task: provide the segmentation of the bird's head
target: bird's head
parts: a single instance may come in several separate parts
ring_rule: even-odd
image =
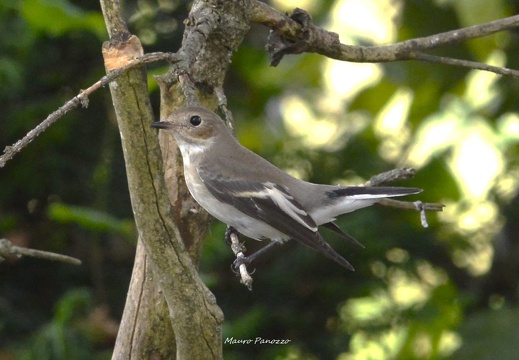
[[[165,121],[156,122],[152,123],[152,127],[164,130],[170,132],[179,145],[194,145],[205,146],[215,141],[220,136],[230,132],[223,121],[219,116],[212,112],[200,107],[185,107],[175,111],[168,116]]]

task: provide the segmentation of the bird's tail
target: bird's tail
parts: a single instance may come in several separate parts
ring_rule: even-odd
[[[344,187],[329,191],[327,195],[331,198],[343,197],[347,197],[353,200],[372,199],[376,199],[381,198],[402,196],[414,194],[422,192],[422,189],[405,187],[363,187],[359,186],[357,187]]]
[[[312,217],[318,225],[326,224],[335,220],[337,216],[357,210],[371,205],[384,198],[402,196],[414,194],[421,192],[422,190],[417,188],[397,187],[337,187],[325,190],[325,204],[315,209],[311,214]]]

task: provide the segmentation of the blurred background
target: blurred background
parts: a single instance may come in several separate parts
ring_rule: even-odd
[[[312,251],[290,242],[257,262],[252,293],[242,286],[229,268],[234,256],[223,240],[225,226],[215,221],[204,248],[200,272],[225,313],[224,339],[289,339],[288,345],[224,344],[225,359],[516,359],[519,340],[519,159],[519,81],[483,72],[430,63],[354,64],[335,61],[313,54],[286,57],[277,68],[269,67],[264,47],[269,30],[254,25],[231,63],[225,89],[241,143],[296,176],[317,183],[360,184],[377,173],[409,165],[417,169],[416,178],[395,185],[424,188],[424,193],[408,199],[447,204],[443,213],[428,213],[429,228],[421,227],[418,213],[374,206],[340,218],[338,225],[365,244],[365,249],[353,246],[322,229],[323,237],[355,266],[356,272],[350,272]],[[136,239],[117,128],[107,88],[91,96],[88,108],[70,112],[0,170],[0,237],[22,246],[68,254],[84,261],[81,267],[28,258],[10,258],[0,263],[0,359],[110,359],[131,273]],[[63,103],[104,75],[100,45],[107,37],[97,0],[2,0],[0,8],[0,148],[13,144]],[[519,3],[512,0],[475,1],[469,0],[274,0],[271,5],[284,12],[300,6],[310,12],[316,24],[340,34],[342,43],[363,45],[386,44],[477,24],[517,14]],[[136,0],[123,2],[131,31],[140,37],[146,51],[177,51],[190,4],[174,0]],[[504,32],[432,53],[519,69],[519,37],[517,32]],[[150,75],[150,94],[158,117],[158,88]],[[150,67],[150,74],[164,73],[166,67]],[[251,251],[260,245],[250,240],[246,244]]]

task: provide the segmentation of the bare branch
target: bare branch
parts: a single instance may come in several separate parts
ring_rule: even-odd
[[[415,202],[410,202],[402,201],[391,199],[383,199],[378,202],[378,204],[385,206],[397,208],[406,210],[425,211],[430,211],[441,212],[446,205],[439,203],[423,203],[420,205],[415,204]]]
[[[400,180],[408,180],[414,177],[416,173],[416,170],[412,168],[399,168],[395,169],[381,173],[370,178],[364,185],[368,187],[373,186],[379,186],[388,183]]]
[[[432,62],[438,62],[449,65],[459,66],[488,71],[503,75],[519,78],[519,71],[495,67],[477,62],[452,59],[426,55],[422,53],[423,51],[456,44],[469,40],[490,35],[500,31],[513,29],[519,27],[519,15],[509,17],[486,23],[424,37],[408,40],[394,44],[379,46],[357,46],[342,44],[339,39],[339,35],[315,26],[311,23],[311,17],[306,11],[296,8],[290,16],[281,13],[267,4],[254,0],[252,4],[252,21],[266,26],[272,29],[267,44],[267,49],[271,58],[271,65],[276,66],[281,60],[284,55],[306,52],[317,53],[338,60],[354,62],[387,62],[409,60],[418,60]]]
[[[246,258],[245,253],[246,249],[244,245],[239,240],[238,234],[234,228],[227,226],[225,237],[230,241],[231,249],[235,255],[237,260],[242,260]],[[241,263],[238,267],[238,273],[240,277],[240,282],[246,286],[248,290],[252,291],[252,284],[253,280],[248,271],[245,263]]]
[[[377,46],[354,46],[341,44],[341,49],[342,57],[337,60],[342,60],[356,62],[385,62],[399,60],[412,60],[416,58],[416,52],[453,45],[473,39],[490,35],[498,32],[519,27],[519,15],[517,15],[486,23],[472,26],[424,37],[412,39],[389,45]],[[358,58],[359,48],[364,58]]]
[[[156,52],[143,55],[124,66],[117,68],[86,89],[80,91],[78,95],[68,101],[61,107],[52,113],[43,121],[29,132],[21,139],[11,146],[6,146],[3,154],[0,158],[0,168],[4,167],[7,162],[11,159],[26,146],[68,112],[80,105],[84,107],[88,106],[88,97],[97,90],[105,86],[129,70],[136,67],[146,64],[160,61],[179,62],[177,55],[172,53],[164,53]]]
[[[28,256],[54,261],[59,261],[75,265],[81,265],[81,261],[79,259],[60,254],[38,250],[31,249],[17,246],[13,245],[9,240],[5,239],[0,239],[0,261],[5,258],[12,256]]]
[[[456,66],[492,72],[500,75],[509,76],[516,78],[519,78],[519,71],[512,69],[503,67],[499,67],[473,61],[450,58],[438,56],[430,55],[422,53],[416,53],[413,55],[415,59],[435,63],[439,63],[443,64]]]
[[[376,202],[381,205],[402,209],[419,211],[421,223],[424,228],[428,227],[426,216],[426,211],[443,211],[445,205],[438,203],[423,203],[420,201],[411,202],[385,198]],[[389,182],[401,180],[407,180],[415,176],[416,170],[412,168],[401,168],[388,171],[374,176],[363,185],[368,186],[379,186]]]

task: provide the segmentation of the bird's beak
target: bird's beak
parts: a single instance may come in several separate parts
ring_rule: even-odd
[[[151,127],[161,129],[170,129],[174,127],[171,123],[163,121],[159,121],[161,122],[153,122],[151,125]]]

